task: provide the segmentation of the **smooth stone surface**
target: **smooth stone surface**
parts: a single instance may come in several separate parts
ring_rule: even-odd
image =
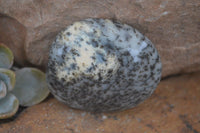
[[[11,49],[13,54],[14,54],[14,60],[19,64],[25,66],[23,65],[27,65],[26,61],[27,62],[28,62],[25,54],[24,46],[26,38],[26,30],[27,30],[24,25],[17,21],[15,18],[9,17],[9,15],[1,14],[0,12],[0,43],[4,43],[6,45]],[[2,5],[2,1],[0,1],[0,6]],[[5,4],[4,1],[3,3]],[[14,5],[16,4],[11,4]],[[1,10],[1,6],[0,8]]]
[[[49,61],[47,71],[47,80],[50,86],[50,89],[54,96],[59,100],[74,108],[98,112],[105,111],[124,110],[135,106],[147,98],[152,94],[160,80],[161,76],[161,70],[162,68],[161,61],[156,49],[149,39],[144,36],[135,29],[125,24],[122,24],[118,22],[113,22],[107,19],[88,19],[78,22],[76,22],[70,26],[69,26],[57,36],[50,49]]]
[[[106,113],[96,114],[83,111],[77,110],[72,109],[64,105],[54,98],[48,99],[40,104],[28,108],[21,113],[14,121],[6,123],[2,123],[0,120],[0,132],[3,133],[35,133],[39,132],[46,133],[64,133],[62,132],[71,133],[138,133],[196,133],[200,132],[200,106],[198,106],[200,102],[200,72],[191,74],[173,77],[162,80],[158,87],[150,98],[143,103],[136,107],[132,109],[120,112],[110,113]]]

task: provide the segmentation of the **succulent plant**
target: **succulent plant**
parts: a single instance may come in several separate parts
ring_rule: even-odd
[[[31,106],[39,103],[45,99],[48,96],[49,92],[48,87],[47,89],[45,74],[41,71],[35,68],[30,68],[28,67],[20,69],[15,71],[9,70],[13,64],[14,57],[12,51],[6,46],[2,44],[0,44],[0,119],[3,119],[11,117],[16,113],[19,107],[19,105],[24,106]]]
[[[11,68],[11,67],[13,64],[14,57],[12,52],[9,48],[4,45],[0,43],[0,60],[1,58],[0,63],[0,68],[7,68],[7,69]]]

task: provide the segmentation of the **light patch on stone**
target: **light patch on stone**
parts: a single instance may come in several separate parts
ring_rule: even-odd
[[[106,19],[87,19],[76,23],[69,26],[57,36],[51,47],[49,58],[47,73],[47,78],[51,91],[59,101],[61,101],[74,108],[82,109],[92,111],[108,111],[128,109],[135,106],[147,98],[152,94],[160,80],[162,67],[158,53],[151,41],[135,29],[128,25]]]

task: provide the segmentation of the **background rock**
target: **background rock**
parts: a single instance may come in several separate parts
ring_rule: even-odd
[[[42,0],[20,0],[16,1],[10,0],[0,0],[0,14],[5,14],[0,16],[0,41],[8,45],[14,52],[16,60],[19,64],[23,64],[26,60],[35,65],[45,67],[47,63],[48,51],[50,45],[57,33],[68,25],[75,21],[91,17],[94,18],[108,18],[120,21],[128,24],[138,29],[150,39],[156,46],[161,56],[163,64],[163,77],[174,74],[186,72],[190,72],[200,70],[200,21],[199,17],[200,11],[200,0],[175,0],[177,1],[169,0],[162,1],[160,0],[106,0],[99,1],[95,0],[50,0],[46,1]],[[5,15],[9,16],[5,19]]]
[[[26,33],[26,28],[24,26],[14,19],[10,17],[8,17],[2,14],[0,14],[0,42],[6,44],[12,51],[15,57],[15,61],[22,65],[25,65],[26,59],[24,48]]]
[[[59,102],[55,98],[51,98],[40,104],[28,108],[19,115],[13,122],[3,123],[2,124],[0,120],[0,133],[35,133],[39,132],[46,133],[64,133],[62,132],[71,133],[146,133],[144,132],[153,133],[200,133],[200,105],[199,107],[200,99],[200,71],[198,73],[187,75],[170,78],[162,80],[155,92],[149,99],[135,108],[120,112],[108,113],[96,114],[77,110],[71,109]]]

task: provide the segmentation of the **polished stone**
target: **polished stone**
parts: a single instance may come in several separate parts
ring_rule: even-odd
[[[47,78],[50,86],[50,90],[57,99],[65,103],[69,106],[74,108],[98,112],[105,111],[123,110],[134,107],[139,103],[143,101],[151,95],[160,81],[162,67],[159,55],[156,49],[150,40],[135,29],[128,25],[117,22],[114,22],[107,19],[88,19],[74,23],[58,34],[50,49],[49,59],[47,71]]]

